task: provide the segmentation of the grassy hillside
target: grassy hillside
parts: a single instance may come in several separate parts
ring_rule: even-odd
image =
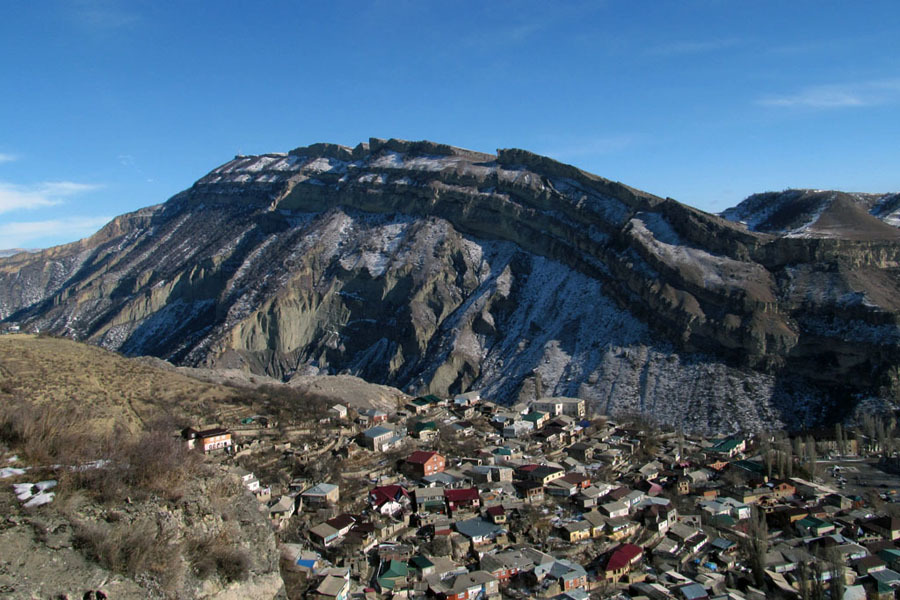
[[[244,394],[240,390],[195,379],[170,369],[160,368],[95,347],[65,339],[28,335],[2,335],[0,339],[0,399],[20,398],[36,405],[54,405],[60,409],[77,411],[80,422],[87,427],[106,430],[115,425],[133,432],[146,428],[153,420],[163,419],[184,422],[212,422],[245,408]]]

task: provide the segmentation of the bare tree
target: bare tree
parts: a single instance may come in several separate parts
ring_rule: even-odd
[[[762,587],[765,583],[765,576],[766,556],[768,549],[768,528],[764,512],[760,510],[757,506],[753,505],[747,534],[748,552],[748,557],[755,583],[758,587]]]

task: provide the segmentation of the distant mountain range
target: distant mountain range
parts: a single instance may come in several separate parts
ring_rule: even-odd
[[[89,239],[39,252],[0,259],[0,316],[8,323],[87,341],[131,355],[149,354],[190,366],[239,368],[283,379],[318,373],[348,373],[415,393],[449,394],[476,388],[504,402],[541,395],[581,396],[598,410],[614,414],[637,413],[693,431],[813,425],[844,416],[860,398],[900,401],[900,201],[898,197],[799,190],[754,195],[718,217],[522,150],[483,154],[434,143],[373,139],[354,148],[320,143],[286,153],[235,157],[165,203],[120,216]]]

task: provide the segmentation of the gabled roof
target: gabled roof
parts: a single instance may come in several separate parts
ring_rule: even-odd
[[[434,563],[426,557],[422,555],[416,555],[410,559],[409,564],[410,567],[417,569],[421,571],[434,566]]]
[[[412,464],[423,464],[427,463],[430,459],[436,456],[440,456],[437,452],[431,451],[414,451],[408,458],[407,456],[406,462]]]
[[[642,555],[643,551],[639,546],[628,543],[620,546],[614,550],[607,562],[606,571],[616,571],[626,566]]]
[[[402,486],[396,485],[390,485],[373,488],[369,493],[369,498],[377,507],[387,502],[399,500],[402,497],[408,497],[408,492]]]
[[[523,420],[532,422],[536,422],[540,420],[545,418],[548,414],[539,411],[535,411],[523,416]]]
[[[545,563],[538,565],[535,569],[535,574],[538,575],[544,574],[549,577],[555,579],[568,580],[580,577],[586,576],[586,571],[581,565],[572,561],[565,559],[556,559],[551,563]]]
[[[456,522],[454,525],[458,532],[467,537],[472,538],[480,538],[487,537],[493,534],[499,533],[503,529],[498,526],[479,517]]]
[[[564,472],[564,469],[558,467],[554,467],[547,465],[541,465],[531,471],[531,477],[543,479],[543,478],[557,473]]]
[[[393,434],[394,432],[390,429],[384,427],[380,425],[377,425],[363,432],[363,436],[370,438],[376,438],[388,434]]]
[[[480,499],[478,488],[465,488],[461,489],[444,489],[444,495],[447,500],[451,502],[473,501]]]
[[[326,523],[338,530],[346,528],[352,526],[356,522],[356,518],[350,515],[345,513],[333,518],[326,521]]]

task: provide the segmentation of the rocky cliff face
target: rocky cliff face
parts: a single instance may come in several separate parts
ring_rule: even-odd
[[[847,409],[854,393],[900,399],[900,289],[898,229],[863,210],[848,209],[854,219],[871,218],[865,235],[842,235],[839,220],[849,212],[835,210],[826,234],[790,235],[735,223],[520,150],[500,150],[496,157],[426,142],[372,140],[353,149],[323,143],[282,154],[236,157],[164,204],[119,217],[90,239],[38,253],[0,259],[0,316],[11,322],[89,341],[133,355],[151,354],[188,365],[241,368],[286,379],[305,374],[346,372],[413,392],[449,393],[478,387],[504,401],[535,393],[583,396],[602,412],[639,412],[695,430],[811,423]]]

